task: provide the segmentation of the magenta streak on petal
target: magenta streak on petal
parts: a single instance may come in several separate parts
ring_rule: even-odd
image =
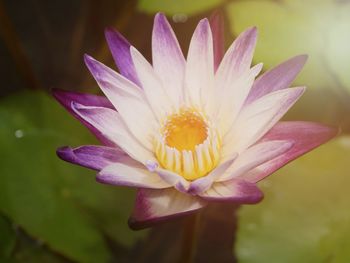
[[[260,141],[279,140],[286,140],[293,141],[294,143],[293,147],[288,151],[280,156],[252,170],[242,177],[243,179],[254,183],[259,181],[282,167],[293,160],[317,147],[331,139],[339,133],[339,129],[316,123],[298,121],[294,122],[281,122],[276,124]]]
[[[224,22],[223,13],[220,11],[216,11],[210,16],[209,21],[211,27],[213,38],[214,58],[214,70],[216,71],[224,55],[225,36],[224,35]]]
[[[207,201],[230,202],[240,204],[254,204],[260,202],[263,198],[263,194],[261,190],[253,183],[242,180],[234,179],[233,180],[227,181],[223,183],[214,183],[210,189],[204,193],[200,194],[201,198]]]
[[[96,136],[99,141],[108,146],[115,146],[115,144],[107,138],[99,131],[93,126],[80,117],[71,107],[72,102],[76,102],[85,106],[94,106],[107,108],[114,109],[113,105],[110,102],[107,98],[100,96],[75,92],[61,90],[57,89],[53,89],[52,92],[53,95],[56,99],[63,107],[83,124]]]
[[[135,206],[132,214],[128,222],[131,229],[137,230],[145,228],[182,216],[193,213],[206,205],[206,202],[193,196],[181,193],[174,189],[169,188],[167,189],[158,190],[148,189],[139,189],[137,193]]]
[[[128,41],[118,32],[111,28],[107,28],[105,31],[105,36],[113,57],[116,64],[121,74],[131,81],[135,83],[137,86],[141,87],[139,80],[137,76],[131,56],[130,51],[130,45]]]
[[[288,60],[284,62],[272,69],[268,71],[258,78],[255,82],[251,90],[245,103],[247,105],[261,97],[267,94],[277,90],[288,88],[299,72],[300,72],[307,60],[307,55],[299,55]]]
[[[62,147],[57,150],[57,155],[63,160],[75,164],[89,168],[95,170],[100,170],[109,165],[117,161],[122,157],[127,155],[121,150],[117,148],[114,148],[102,146],[96,146],[90,145],[92,146],[83,146],[76,148],[66,147]]]

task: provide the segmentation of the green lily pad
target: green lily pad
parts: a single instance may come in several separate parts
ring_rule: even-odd
[[[173,15],[178,13],[182,13],[188,15],[193,15],[202,12],[206,11],[224,2],[223,0],[193,0],[189,1],[185,0],[138,0],[138,9],[147,13],[153,14],[161,11],[169,15]]]
[[[257,26],[259,31],[259,38],[255,55],[255,62],[263,62],[266,68],[270,68],[288,58],[300,54],[305,53],[309,55],[309,61],[297,80],[298,85],[299,84],[320,88],[339,88],[340,84],[350,90],[350,74],[347,73],[350,66],[350,49],[348,44],[350,39],[350,35],[348,34],[350,22],[350,2],[330,0],[312,1],[289,0],[283,1],[265,1],[250,0],[246,1],[234,1],[228,5],[227,10],[232,32],[236,35],[249,26]]]
[[[63,162],[55,154],[56,148],[65,145],[96,144],[95,140],[81,124],[70,116],[49,96],[39,93],[22,93],[10,97],[0,102],[0,158],[2,162],[0,169],[1,182],[0,187],[0,211],[24,229],[30,235],[43,242],[51,249],[58,252],[66,257],[79,262],[107,262],[111,256],[105,241],[105,236],[126,246],[131,246],[142,233],[135,233],[127,228],[127,219],[132,207],[134,196],[134,191],[107,186],[96,183],[94,177],[95,172]]]
[[[0,243],[0,261],[10,257],[11,253],[13,250],[15,245],[16,239],[15,231],[13,229],[10,222],[4,218],[5,217],[0,216],[0,236],[1,234]]]
[[[253,206],[243,206],[239,212],[239,225],[235,250],[240,262],[258,263],[271,262],[347,262],[350,256],[349,250],[350,238],[350,214],[349,205],[350,193],[348,189],[350,182],[349,167],[350,145],[350,137],[343,136],[329,143],[295,161],[260,183],[266,197],[260,204]]]

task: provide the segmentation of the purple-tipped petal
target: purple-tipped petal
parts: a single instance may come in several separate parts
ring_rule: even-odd
[[[262,68],[262,64],[257,65],[251,69],[251,65],[254,51],[257,39],[257,29],[252,27],[240,34],[227,51],[224,56],[215,75],[215,87],[216,85],[215,94],[210,96],[209,102],[215,100],[212,98],[219,98],[214,103],[214,109],[221,120],[220,119],[221,132],[226,133],[228,129],[232,126],[232,122],[235,120],[245,101],[254,82],[255,78],[260,72]],[[219,94],[225,94],[220,96]]]
[[[152,38],[152,54],[153,66],[155,71],[161,80],[164,87],[168,95],[179,105],[182,99],[184,74],[186,62],[175,34],[165,16],[159,12],[155,17]]]
[[[218,69],[217,74],[223,78],[228,79],[228,78],[235,79],[241,74],[245,72],[249,69],[251,65],[255,47],[257,39],[257,31],[256,27],[252,27],[240,34],[227,51],[222,60],[220,64]]]
[[[156,173],[152,173],[147,170],[143,167],[135,162],[130,161],[128,162],[123,161],[123,163],[113,163],[106,167],[97,175],[96,180],[101,183],[114,185],[121,186],[135,187],[140,188],[161,189],[170,187],[170,185],[160,178]]]
[[[185,84],[186,85],[185,89],[188,94],[186,95],[191,102],[195,105],[201,105],[201,97],[208,96],[208,92],[213,89],[214,69],[213,40],[211,30],[208,19],[202,19],[198,24],[193,35],[191,40],[187,57]]]
[[[109,165],[116,162],[122,158],[125,158],[126,154],[121,150],[122,149],[103,146],[98,146],[91,145],[87,146],[83,146],[76,148],[66,147],[62,147],[57,150],[57,154],[62,160],[85,167],[95,170],[100,170]]]
[[[207,191],[200,194],[200,197],[207,201],[230,202],[240,204],[254,204],[260,202],[263,198],[263,194],[259,188],[253,183],[242,180],[233,179],[233,180],[221,183],[214,183],[211,188]]]
[[[133,82],[140,87],[140,83],[137,76],[131,56],[130,51],[130,45],[128,41],[118,32],[111,28],[107,28],[105,31],[105,35],[106,39],[114,60],[118,68],[120,73],[128,79]]]
[[[131,157],[139,162],[144,163],[148,160],[153,160],[153,154],[142,145],[134,138],[125,125],[122,119],[120,118],[119,113],[111,109],[104,108],[100,107],[89,107],[76,103],[72,103],[72,108],[78,115],[92,126],[107,138],[114,142],[126,153]]]
[[[275,125],[262,139],[262,141],[277,140],[287,140],[295,142],[292,148],[278,157],[266,163],[259,166],[243,176],[243,179],[254,183],[259,181],[282,167],[293,160],[302,155],[321,145],[334,137],[339,133],[339,129],[315,123],[297,121],[299,122],[281,122]]]
[[[209,22],[211,27],[213,38],[214,61],[214,70],[216,71],[224,55],[224,51],[225,47],[224,48],[225,43],[224,32],[224,21],[223,14],[221,11],[217,11],[213,13],[209,19]]]
[[[137,195],[134,210],[129,220],[129,226],[133,229],[142,229],[167,220],[192,213],[206,205],[206,202],[197,197],[182,193],[172,188],[160,190],[144,189],[139,189]]]
[[[161,119],[165,113],[171,111],[174,105],[174,101],[167,92],[166,87],[167,83],[163,85],[159,77],[154,70],[152,66],[135,47],[131,47],[130,51],[132,56],[136,71],[142,84],[145,96],[151,107],[156,115]]]
[[[241,153],[241,151],[254,144],[272,128],[297,100],[298,100],[305,90],[305,87],[298,87],[296,88],[290,88],[276,91],[264,96],[243,108],[230,131],[225,135],[223,147],[223,156],[230,156],[231,151]]]
[[[52,92],[53,95],[60,104],[70,113],[89,129],[96,137],[100,141],[104,144],[108,146],[115,146],[115,143],[111,141],[107,138],[91,125],[74,112],[71,106],[72,102],[76,102],[86,106],[92,106],[103,107],[107,108],[114,109],[113,105],[109,101],[107,98],[100,96],[75,92],[61,90],[57,89],[53,89]]]
[[[249,148],[241,153],[230,168],[225,171],[216,181],[225,181],[230,180],[239,176],[264,163],[269,161],[286,152],[293,146],[293,142],[288,140],[270,140],[272,141],[261,142],[254,145]]]
[[[149,142],[149,134],[151,133],[154,126],[155,118],[151,109],[145,100],[143,91],[134,84],[119,74],[93,58],[85,54],[85,62],[90,71],[98,83],[101,89],[109,99],[114,106],[129,129],[140,142],[149,148],[153,147]],[[134,110],[130,110],[131,107]]]
[[[277,90],[288,88],[296,77],[303,67],[307,60],[307,55],[299,55],[288,60],[268,71],[258,78],[255,82],[251,90],[245,103],[247,105],[261,97],[267,94]]]

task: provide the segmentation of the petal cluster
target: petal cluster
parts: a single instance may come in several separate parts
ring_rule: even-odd
[[[106,29],[106,38],[119,72],[113,70],[89,56],[85,56],[86,65],[106,97],[55,90],[54,95],[59,102],[94,133],[103,145],[99,146],[63,147],[57,150],[59,157],[66,161],[97,170],[97,182],[138,188],[135,208],[129,222],[132,228],[142,228],[171,217],[193,212],[215,201],[251,204],[259,202],[264,197],[256,183],[294,159],[334,137],[339,132],[331,127],[309,122],[278,122],[304,92],[305,87],[288,88],[307,60],[305,55],[296,56],[259,76],[263,64],[251,65],[258,31],[253,27],[240,34],[224,55],[220,21],[216,16],[211,21],[204,19],[200,21],[191,39],[187,57],[185,58],[175,35],[165,16],[159,13],[155,17],[152,38],[152,65],[114,29]]]

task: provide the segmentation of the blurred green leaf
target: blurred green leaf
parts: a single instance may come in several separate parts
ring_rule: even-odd
[[[6,258],[9,258],[12,251],[14,249],[16,238],[15,232],[12,227],[10,222],[3,217],[1,215],[0,217],[0,262]]]
[[[265,198],[260,204],[253,206],[243,206],[239,212],[239,226],[236,247],[236,252],[240,262],[258,263],[271,262],[316,262],[347,262],[350,257],[349,251],[350,239],[350,230],[349,226],[350,218],[349,202],[350,196],[348,189],[350,182],[349,167],[350,145],[350,137],[340,137],[303,157],[284,168],[271,177],[261,182],[260,185],[265,193]]]
[[[109,236],[110,239],[120,242],[124,245],[132,245],[136,237],[144,234],[130,231],[126,223],[134,198],[134,193],[127,189],[123,189],[97,184],[94,179],[94,172],[63,162],[56,157],[55,151],[58,146],[67,145],[93,144],[95,141],[85,128],[72,118],[55,101],[44,94],[36,93],[21,93],[0,102],[0,158],[1,162],[0,171],[1,182],[0,187],[0,210],[23,228],[32,236],[44,242],[52,249],[59,252],[67,257],[80,262],[106,262],[110,257],[103,235]]]
[[[45,245],[40,241],[36,241],[29,237],[22,231],[19,228],[17,231],[17,240],[16,247],[11,257],[6,263],[35,263],[40,262],[61,263],[65,263],[70,262],[59,254],[49,251]]]
[[[182,13],[188,15],[193,15],[202,12],[206,11],[224,2],[224,0],[193,0],[189,1],[185,0],[138,0],[138,6],[139,10],[149,13],[153,14],[159,12],[163,12],[169,15],[173,15],[178,13]]]
[[[297,80],[297,83],[309,86],[316,87],[339,88],[339,85],[346,86],[350,91],[350,74],[347,73],[350,66],[350,49],[348,44],[350,41],[350,35],[348,34],[350,22],[350,2],[330,0],[314,1],[289,0],[281,1],[265,1],[249,0],[247,1],[235,1],[229,4],[227,9],[229,18],[231,23],[231,29],[236,35],[249,26],[257,26],[259,31],[259,38],[255,55],[256,62],[263,62],[266,68],[270,68],[288,58],[300,54],[305,53],[309,55],[309,61]]]

